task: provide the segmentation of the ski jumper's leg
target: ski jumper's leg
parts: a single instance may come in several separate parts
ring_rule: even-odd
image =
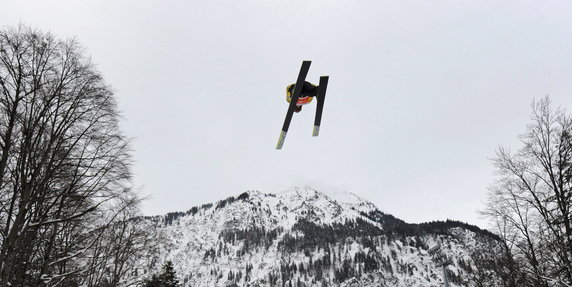
[[[302,91],[302,96],[307,97],[316,97],[318,94],[318,87],[313,85],[310,83],[306,81],[304,84]]]

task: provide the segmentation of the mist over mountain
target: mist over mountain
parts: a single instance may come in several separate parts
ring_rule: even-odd
[[[375,205],[351,193],[331,193],[316,190],[310,187],[295,187],[277,194],[249,191],[217,202],[194,207],[185,212],[175,212],[162,216],[146,217],[145,220],[157,226],[161,242],[142,259],[149,264],[140,274],[148,276],[159,269],[164,262],[171,261],[183,286],[444,286],[444,271],[450,286],[477,286],[477,281],[495,285],[500,279],[494,265],[499,263],[499,256],[502,252],[501,242],[496,235],[466,223],[451,220],[414,224],[410,224],[377,209]]]

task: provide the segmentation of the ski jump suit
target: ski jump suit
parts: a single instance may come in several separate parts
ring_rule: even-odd
[[[303,105],[309,104],[318,93],[318,86],[312,84],[306,81],[305,80],[302,90],[301,94],[298,99],[296,105],[296,110],[294,111],[298,112],[301,111]],[[288,103],[290,103],[292,98],[292,95],[294,91],[295,84],[290,84],[286,89],[286,99]]]

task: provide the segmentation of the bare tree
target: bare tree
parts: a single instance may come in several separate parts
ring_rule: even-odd
[[[508,148],[499,148],[495,162],[499,176],[490,189],[487,209],[483,213],[494,222],[500,234],[506,240],[508,249],[514,249],[515,259],[520,260],[528,279],[528,286],[572,286],[572,219],[570,214],[572,206],[572,119],[562,108],[552,109],[550,98],[546,97],[532,105],[533,111],[527,131],[519,137],[524,146],[517,152],[512,154]]]
[[[105,231],[102,235],[96,246],[89,250],[86,262],[87,267],[90,271],[84,283],[89,286],[129,286],[134,284],[141,283],[141,276],[146,268],[148,263],[141,257],[153,254],[151,251],[157,242],[156,228],[155,223],[138,216],[138,199],[134,198],[130,205],[126,208],[119,206],[121,209],[118,213],[118,219],[110,226]]]
[[[487,246],[494,247],[487,252],[483,252],[483,248],[476,248],[469,254],[472,262],[471,271],[469,274],[470,280],[477,286],[491,286],[516,287],[525,285],[523,276],[518,272],[520,268],[515,261],[509,246],[503,241],[491,238],[482,239],[488,242]]]
[[[58,40],[50,34],[42,33],[23,26],[12,29],[0,30],[0,239],[0,286],[18,285],[37,286],[42,284],[57,285],[73,285],[85,278],[89,251],[100,243],[107,229],[117,222],[122,211],[132,204],[134,194],[130,188],[130,154],[127,141],[118,128],[118,114],[112,91],[74,40]]]

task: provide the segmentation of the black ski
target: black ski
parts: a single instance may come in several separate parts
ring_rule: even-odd
[[[325,99],[328,81],[329,77],[327,76],[322,76],[320,77],[319,88],[317,98],[318,98],[315,119],[313,132],[312,136],[318,136],[320,127],[323,108]]]
[[[310,67],[311,61],[303,61],[297,80],[295,86],[291,100],[282,129],[276,148],[277,149],[281,149],[284,143],[287,133],[297,102],[302,90],[304,82]]]

